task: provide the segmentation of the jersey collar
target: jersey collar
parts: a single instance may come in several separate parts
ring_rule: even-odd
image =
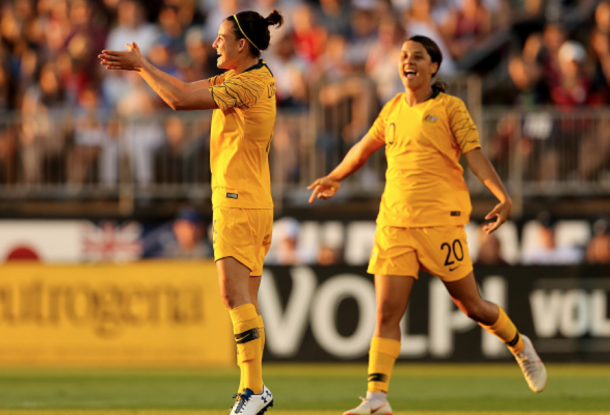
[[[273,74],[270,69],[264,61],[263,59],[259,59],[258,63],[245,70],[244,72],[247,72],[253,70],[260,69],[264,67],[266,67],[269,71],[273,77]]]

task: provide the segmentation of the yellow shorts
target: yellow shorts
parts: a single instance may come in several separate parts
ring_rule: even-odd
[[[447,226],[416,228],[406,228],[378,225],[375,237],[375,243],[371,256],[367,272],[372,274],[385,275],[411,276],[417,279],[420,268],[444,281],[455,281],[466,277],[473,269],[472,262],[469,255],[464,226]]]
[[[251,270],[250,276],[261,276],[265,257],[271,244],[273,220],[273,209],[268,209],[215,208],[213,208],[213,244],[215,261],[231,256]]]

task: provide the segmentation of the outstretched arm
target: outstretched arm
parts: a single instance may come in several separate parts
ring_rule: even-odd
[[[477,177],[494,195],[500,201],[490,213],[486,215],[485,219],[490,220],[497,216],[497,221],[486,224],[483,229],[488,234],[492,233],[502,225],[508,218],[512,205],[512,201],[495,170],[490,162],[480,149],[475,149],[464,153],[470,168]]]
[[[105,50],[98,56],[101,60],[101,64],[106,66],[106,69],[113,70],[126,70],[137,71],[139,74],[158,95],[174,110],[195,110],[214,109],[218,108],[210,92],[206,88],[210,82],[206,80],[193,83],[185,83],[172,76],[161,71],[156,68],[144,59],[137,45],[134,43],[126,45],[128,50],[124,51],[113,51]]]
[[[330,174],[314,181],[307,189],[313,190],[308,203],[313,203],[316,198],[321,199],[327,199],[333,196],[338,190],[340,186],[340,182],[347,177],[361,168],[372,154],[378,149],[384,145],[384,143],[373,138],[367,133],[362,139],[351,148],[342,161]]]

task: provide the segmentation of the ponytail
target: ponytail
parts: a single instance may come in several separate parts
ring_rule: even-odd
[[[435,91],[443,92],[444,93],[447,91],[448,87],[447,83],[440,79],[438,79],[432,84],[431,88]]]
[[[274,9],[265,19],[265,22],[266,20],[268,26],[277,26],[278,28],[282,26],[284,21],[283,17],[278,11]]]

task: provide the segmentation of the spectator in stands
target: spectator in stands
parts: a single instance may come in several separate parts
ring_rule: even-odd
[[[102,27],[99,21],[98,12],[88,0],[73,0],[70,4],[69,14],[71,29],[67,37],[65,45],[65,49],[72,62],[74,73],[72,76],[76,75],[81,82],[77,84],[74,92],[74,96],[77,100],[82,91],[86,89],[88,85],[93,84],[98,85],[98,67],[97,54],[105,45],[108,33],[106,28]],[[69,81],[62,79],[62,82],[65,86]]]
[[[508,265],[507,261],[505,261],[501,254],[501,243],[495,234],[487,234],[481,230],[480,234],[482,239],[481,240],[478,255],[475,264],[478,265]]]
[[[92,182],[98,179],[97,174],[99,169],[98,162],[102,147],[107,140],[106,130],[100,117],[100,99],[98,90],[95,86],[90,86],[82,92],[79,98],[79,106],[81,110],[77,114],[75,118],[74,135],[74,142],[72,147],[68,150],[67,161],[67,180],[70,185],[75,186],[80,186],[86,181]]]
[[[269,254],[266,259],[266,263],[281,265],[312,264],[316,262],[316,256],[315,251],[312,251],[312,247],[298,246],[299,235],[300,227],[299,223],[296,219],[289,217],[284,217],[274,223],[273,231],[272,246]]]
[[[564,265],[580,263],[583,258],[583,252],[579,249],[573,246],[557,246],[555,238],[554,222],[548,212],[543,212],[538,216],[539,230],[539,244],[538,248],[523,253],[522,262],[527,265]]]
[[[192,151],[186,138],[184,121],[176,115],[170,115],[165,122],[165,142],[154,151],[154,162],[155,182],[167,184],[184,184],[188,182],[188,174],[191,169],[190,158]]]
[[[209,3],[205,8],[206,13],[205,28],[205,37],[212,42],[217,37],[218,29],[223,21],[227,16],[231,16],[239,12],[242,8],[242,0],[224,0],[220,1],[210,0],[200,0]]]
[[[610,264],[610,225],[607,219],[598,219],[593,226],[593,232],[594,234],[587,247],[586,252],[586,259],[589,264]]]
[[[44,22],[44,32],[43,57],[47,59],[51,59],[64,49],[66,42],[71,30],[71,26],[69,18],[69,6],[67,0],[60,0],[53,2],[51,9],[49,18]]]
[[[120,0],[117,11],[118,15],[117,22],[117,26],[111,30],[106,43],[105,49],[110,50],[120,50],[124,49],[126,44],[135,41],[138,45],[143,55],[148,56],[149,52],[160,36],[160,32],[156,26],[145,21],[145,11],[139,0]],[[133,92],[130,85],[123,76],[110,72],[105,74],[105,79],[103,85],[105,95],[109,100],[112,105],[116,105],[120,100]]]
[[[447,21],[443,24],[442,29],[444,37],[448,42],[448,47],[453,58],[459,59],[471,50],[480,46],[488,37],[492,30],[492,14],[484,4],[482,0],[462,0],[460,7],[449,14]]]
[[[352,11],[351,18],[351,32],[348,38],[347,59],[353,69],[359,71],[363,70],[368,57],[372,50],[377,40],[377,22],[373,9],[363,8],[356,8]]]
[[[181,22],[178,14],[179,10],[177,6],[165,4],[161,9],[158,18],[161,29],[161,33],[157,44],[161,43],[169,49],[169,53],[173,56],[185,51],[185,33],[182,21]]]
[[[120,0],[118,7],[117,26],[110,31],[105,48],[111,50],[122,50],[127,43],[136,42],[140,48],[143,55],[147,55],[151,48],[158,39],[161,34],[158,28],[154,25],[146,22],[146,12],[142,4],[139,0]]]
[[[417,35],[422,35],[430,38],[436,42],[440,49],[443,56],[443,64],[439,72],[440,75],[447,76],[452,76],[456,74],[457,69],[454,61],[448,49],[444,39],[440,32],[440,28],[434,18],[432,8],[437,4],[426,0],[413,0],[410,11],[405,14],[406,37],[408,38]]]
[[[594,72],[591,83],[591,90],[596,92],[599,102],[606,103],[610,97],[610,34],[603,33],[599,29],[595,28],[591,33],[590,40],[592,52],[594,56]]]
[[[160,40],[151,47],[149,54],[149,61],[157,68],[173,76],[177,76],[178,72],[178,68],[176,65],[176,60],[171,47],[171,40],[165,38]]]
[[[605,34],[610,34],[610,1],[601,1],[598,5],[595,10],[595,22],[597,30]]]
[[[213,257],[212,247],[209,240],[207,240],[202,219],[198,212],[194,209],[190,208],[185,208],[179,212],[173,224],[173,229],[174,239],[168,241],[164,246],[161,256],[165,258],[182,259],[200,259]]]
[[[327,33],[322,26],[317,24],[314,12],[308,4],[302,3],[294,9],[292,18],[293,22],[292,40],[297,56],[305,62],[312,63],[316,61],[323,53],[327,37]]]
[[[164,2],[165,4],[169,4],[176,8],[177,12],[177,18],[182,28],[186,29],[194,25],[198,26],[202,26],[204,24],[205,20],[203,15],[199,9],[197,4],[197,0],[169,0]]]
[[[132,93],[120,101],[117,106],[117,114],[125,118],[125,124],[121,128],[122,152],[128,157],[133,177],[138,184],[145,186],[153,182],[153,152],[163,143],[163,130],[155,116],[155,102],[151,95],[148,87],[137,78],[130,80],[133,84]],[[124,78],[129,78],[130,73]]]
[[[510,103],[517,106],[529,108],[550,103],[550,94],[547,86],[542,80],[542,72],[540,66],[534,61],[525,60],[520,56],[515,56],[509,60],[509,74],[512,82],[511,89],[505,98],[505,104]]]
[[[8,112],[14,109],[14,96],[16,92],[15,84],[12,78],[9,67],[4,60],[0,64],[0,115]]]
[[[566,40],[567,36],[563,27],[556,23],[550,23],[545,26],[542,34],[538,33],[532,33],[526,40],[523,50],[523,59],[530,62],[538,62],[542,68],[542,76],[550,88],[560,83],[559,50]]]
[[[38,84],[32,86],[27,90],[23,101],[22,112],[22,128],[20,141],[23,175],[25,182],[29,184],[47,182],[58,182],[64,175],[64,154],[66,143],[66,124],[65,111],[68,107],[65,93],[60,84],[57,67],[54,63],[47,63],[41,68],[38,79]]]
[[[600,96],[600,102],[607,102],[610,97],[610,1],[602,1],[597,7],[595,13],[595,20],[596,26],[592,30],[590,36],[590,42],[595,66],[591,89],[597,91]]]
[[[276,94],[278,107],[287,108],[302,108],[307,104],[308,98],[307,73],[308,66],[306,62],[299,58],[295,53],[294,47],[289,33],[280,38],[272,47],[271,53],[266,60],[270,68],[273,68],[276,85]]]
[[[340,263],[342,259],[340,250],[326,243],[321,243],[317,256],[317,265],[332,265]]]
[[[317,19],[329,34],[337,34],[343,36],[347,36],[350,31],[350,13],[344,1],[340,0],[320,0],[320,5],[317,11]]]
[[[218,70],[216,66],[217,55],[215,50],[211,47],[211,43],[205,41],[203,29],[199,27],[192,27],[186,33],[185,40],[186,52],[181,54],[177,58],[177,62],[180,72],[179,78],[185,80],[185,82],[194,82],[203,79],[207,79],[218,74]]]
[[[596,127],[588,134],[583,134],[580,141],[578,160],[578,179],[584,182],[589,181],[600,182],[606,177],[610,177],[610,120],[602,116],[597,123]]]
[[[551,103],[547,85],[543,81],[541,68],[535,61],[527,60],[520,56],[514,56],[509,61],[508,70],[512,83],[504,83],[490,92],[487,102],[500,105],[510,104],[525,109],[532,109],[537,106]],[[534,162],[530,159],[533,148],[540,145],[540,140],[531,140],[538,137],[530,137],[522,127],[520,119],[512,114],[508,114],[501,118],[496,127],[495,132],[488,145],[488,156],[502,179],[508,177],[510,166],[510,157],[518,152],[522,154],[525,161],[527,161],[525,169],[539,171],[540,167],[538,159]]]
[[[14,184],[18,176],[18,155],[17,140],[18,132],[16,126],[8,125],[0,129],[0,183],[7,184]]]
[[[399,56],[401,47],[405,34],[404,30],[396,20],[389,18],[384,18],[380,23],[376,43],[368,57],[365,68],[367,75],[375,82],[377,90],[377,94],[380,104],[387,102],[397,94],[404,90],[404,87],[395,66]]]
[[[586,52],[584,48],[580,43],[573,41],[566,41],[561,46],[558,53],[559,68],[560,70],[558,82],[551,86],[550,94],[554,104],[561,107],[570,107],[588,104],[592,104],[591,87],[590,79],[586,76],[583,66],[587,58]]]
[[[127,168],[121,169],[124,172],[128,170],[127,160],[120,154],[120,147],[122,144],[123,125],[119,117],[115,115],[109,119],[106,128],[106,139],[101,148],[101,152],[99,162],[99,174],[101,182],[104,187],[112,188],[117,186],[119,175],[119,166],[122,164],[127,164]]]

